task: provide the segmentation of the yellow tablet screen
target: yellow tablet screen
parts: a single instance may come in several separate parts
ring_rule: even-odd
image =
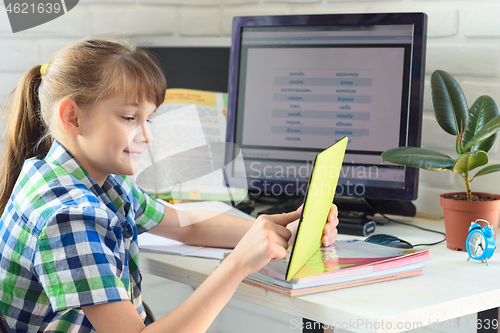
[[[331,208],[348,140],[349,138],[345,137],[333,145],[318,154],[315,159],[306,195],[303,209],[299,223],[295,241],[292,250],[286,274],[286,280],[290,280],[297,272],[311,257],[318,249],[321,245],[321,239],[328,214]]]

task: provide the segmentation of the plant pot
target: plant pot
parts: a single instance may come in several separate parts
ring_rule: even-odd
[[[500,211],[500,195],[478,192],[472,193],[480,197],[489,196],[497,199],[496,200],[486,201],[472,201],[458,200],[445,198],[445,196],[451,196],[457,194],[464,194],[464,192],[455,192],[451,193],[445,193],[440,195],[440,202],[444,213],[446,240],[448,249],[466,251],[466,239],[468,235],[468,229],[472,222],[478,219],[483,219],[489,222],[493,227],[495,231],[495,240],[497,233]],[[479,223],[484,226],[484,222]]]

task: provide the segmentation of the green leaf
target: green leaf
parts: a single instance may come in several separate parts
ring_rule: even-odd
[[[463,134],[462,141],[463,146],[479,132],[483,129],[487,122],[496,117],[499,113],[496,104],[492,98],[488,96],[480,96],[474,103],[469,110],[469,117],[466,129]],[[471,146],[471,151],[478,151],[480,150],[488,152],[492,146],[496,138],[496,133],[490,137],[477,145]]]
[[[431,101],[437,122],[448,134],[456,135],[460,133],[461,125],[465,130],[468,120],[468,108],[464,93],[458,83],[451,75],[444,71],[440,70],[435,70],[431,77]]]
[[[467,150],[474,146],[484,141],[496,133],[500,130],[500,115],[499,115],[487,122],[482,129],[478,132],[464,145],[463,150]]]
[[[496,165],[491,165],[484,168],[480,170],[475,174],[473,179],[479,176],[481,176],[492,173],[500,171],[500,164],[494,164]],[[472,179],[471,180],[472,182]]]
[[[388,150],[382,153],[382,162],[388,162],[401,165],[423,169],[436,171],[445,170],[451,170],[455,161],[449,156],[441,153],[426,149],[414,147],[400,147]]]
[[[484,165],[488,163],[488,155],[483,151],[479,151],[475,152],[468,152],[458,157],[453,167],[453,173],[461,174],[472,170],[477,167]]]

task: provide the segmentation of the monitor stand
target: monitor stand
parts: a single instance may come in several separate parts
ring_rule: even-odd
[[[344,234],[363,236],[368,236],[374,232],[376,228],[376,223],[373,219],[374,214],[389,214],[414,217],[416,213],[416,209],[411,201],[392,200],[382,199],[374,199],[351,197],[337,197],[333,200],[339,210],[339,224],[337,228],[339,233]],[[258,215],[265,214],[279,214],[292,211],[298,208],[303,202],[303,196],[281,200],[282,201],[265,210],[259,212]]]
[[[381,214],[389,214],[413,217],[416,215],[416,208],[411,201],[380,199],[369,198],[347,197],[340,196],[335,198],[334,201],[340,211],[350,211],[364,213],[372,216],[378,213]]]
[[[261,201],[266,204],[271,204],[272,206],[264,210],[258,212],[257,215],[268,214],[266,215],[280,214],[293,211],[300,207],[303,203],[304,199],[304,196],[296,196],[292,197],[286,197],[274,198],[274,200],[269,197],[261,197],[255,200]]]

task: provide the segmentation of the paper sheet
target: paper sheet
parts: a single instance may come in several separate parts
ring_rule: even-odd
[[[229,253],[233,249],[221,248],[216,248],[186,245],[180,242],[170,239],[152,234],[146,232],[138,236],[139,245],[140,249],[172,254],[218,259],[223,259],[225,253]],[[183,210],[196,210],[211,211],[219,213],[226,213],[226,214],[251,220],[255,220],[255,218],[236,209],[222,202],[215,201],[211,201],[187,203],[182,203],[174,205],[161,200],[166,206],[176,209]]]

